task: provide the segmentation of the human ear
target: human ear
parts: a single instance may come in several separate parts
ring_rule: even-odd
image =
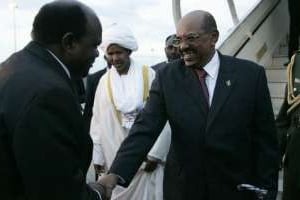
[[[65,33],[62,38],[61,40],[61,44],[63,48],[63,49],[67,50],[71,50],[75,47],[77,39],[75,37],[73,33],[69,32],[67,33]]]
[[[211,34],[212,39],[212,43],[214,46],[217,42],[219,37],[219,32],[217,31],[213,31]]]

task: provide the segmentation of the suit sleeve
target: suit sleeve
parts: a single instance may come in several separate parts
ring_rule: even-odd
[[[21,182],[24,184],[26,196],[32,200],[54,200],[64,200],[68,199],[77,200],[90,200],[99,199],[97,193],[90,188],[86,183],[84,168],[81,153],[86,149],[79,149],[80,145],[78,143],[83,137],[84,132],[79,128],[83,128],[80,124],[82,119],[74,98],[69,91],[59,90],[46,92],[33,99],[21,115],[14,130],[13,147],[17,166],[20,171]]]
[[[273,111],[266,77],[265,73],[264,68],[261,67],[259,73],[256,92],[256,97],[254,119],[254,124],[253,149],[255,153],[254,163],[256,182],[257,186],[267,189],[269,192],[267,200],[274,200],[276,199],[278,179],[279,159],[279,151]]]
[[[165,104],[163,95],[163,91],[159,72],[157,73],[150,90],[149,98],[144,108],[137,117],[134,124],[131,129],[129,135],[123,142],[120,147],[118,151],[115,159],[110,168],[110,172],[118,175],[123,178],[126,182],[122,186],[128,186],[133,177],[143,161],[149,151],[154,144],[163,128],[167,120]]]
[[[148,154],[148,158],[149,156],[162,161],[165,161],[169,150],[171,139],[171,131],[169,123],[166,123],[166,124],[163,129],[155,143]],[[155,72],[153,69],[149,68],[150,69],[149,78],[149,84],[151,85],[152,82],[155,77]]]

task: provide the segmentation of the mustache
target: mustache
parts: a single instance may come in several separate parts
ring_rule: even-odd
[[[193,48],[183,48],[185,49],[180,49],[179,51],[182,56],[183,53],[190,52],[197,52],[197,50]]]
[[[124,66],[124,63],[114,63],[113,66],[117,67],[121,67]]]

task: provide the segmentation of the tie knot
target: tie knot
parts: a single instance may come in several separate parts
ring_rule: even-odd
[[[207,72],[202,68],[203,69],[197,69],[197,73],[200,79],[201,78],[205,78],[207,76]]]

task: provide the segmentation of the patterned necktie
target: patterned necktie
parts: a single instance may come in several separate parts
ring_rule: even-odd
[[[209,106],[209,94],[205,79],[207,75],[207,72],[202,68],[200,69],[195,69],[199,79],[203,95],[204,95],[208,108]]]

